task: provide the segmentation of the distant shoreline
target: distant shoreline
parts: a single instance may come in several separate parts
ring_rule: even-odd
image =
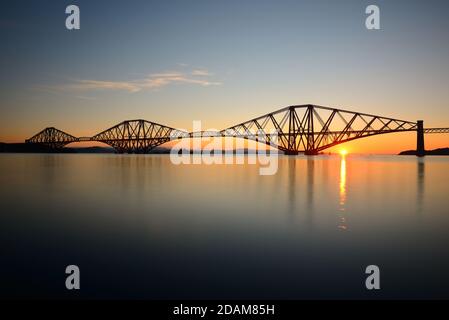
[[[55,153],[54,151],[41,145],[22,143],[0,143],[0,153]],[[93,146],[91,147],[76,147],[70,148],[70,147],[59,150],[57,153],[80,154],[115,154],[116,152],[114,148],[105,146],[106,147],[98,146]],[[449,147],[447,148],[440,148],[432,150],[426,150],[425,155],[449,156]],[[156,147],[148,153],[151,154],[169,154],[172,149],[161,147]],[[244,149],[233,150],[233,154],[256,154],[256,151]],[[411,155],[416,156],[416,150],[407,150],[399,153],[398,155]],[[190,154],[200,154],[199,151],[190,150]],[[331,154],[326,152],[325,152],[321,154]],[[273,153],[277,151],[270,151]],[[185,150],[183,151],[187,152],[189,151]],[[225,151],[221,152],[225,154]]]
[[[113,154],[117,153],[114,148],[105,146],[105,147],[100,146],[84,147],[69,147],[61,149],[55,152],[55,151],[49,148],[42,145],[22,143],[0,143],[0,153],[42,153],[85,154]],[[156,147],[147,154],[170,154],[171,150],[170,148],[160,147]],[[256,154],[257,150],[239,149],[232,152],[234,154]],[[183,153],[197,154],[201,154],[201,152],[196,150],[191,150],[183,149]],[[278,152],[275,150],[267,151],[268,154]],[[223,149],[220,153],[224,154],[227,152]]]

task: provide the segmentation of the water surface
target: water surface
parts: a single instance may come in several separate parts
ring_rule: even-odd
[[[449,194],[447,186],[449,179],[449,159],[444,157],[355,156],[280,157],[278,173],[272,176],[260,176],[258,165],[173,165],[168,155],[26,154],[2,154],[0,158],[0,235],[1,251],[0,296],[42,298],[52,297],[185,299],[222,298],[278,299],[323,298],[449,298]],[[71,263],[81,268],[81,290],[76,292],[65,290],[65,267]],[[381,290],[373,292],[365,289],[365,267],[371,264],[379,265],[381,272]]]

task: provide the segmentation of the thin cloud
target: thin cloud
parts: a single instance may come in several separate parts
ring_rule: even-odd
[[[109,90],[126,91],[130,93],[134,93],[145,90],[150,90],[159,89],[174,84],[186,84],[197,85],[206,87],[211,86],[221,85],[220,82],[204,79],[204,76],[208,76],[211,74],[206,70],[194,70],[189,75],[185,73],[173,71],[151,74],[145,78],[128,81],[115,81],[93,80],[77,80],[73,83],[65,85],[63,89],[87,91],[100,90]]]
[[[131,82],[122,82],[108,81],[86,80],[78,80],[76,83],[65,86],[69,89],[78,90],[123,90],[128,91],[132,93],[137,92],[141,90],[140,86]]]
[[[200,69],[196,69],[198,70],[193,70],[191,74],[194,76],[210,76],[212,75],[208,70]]]
[[[97,99],[95,97],[81,96],[75,96],[75,98],[84,100],[93,101]]]

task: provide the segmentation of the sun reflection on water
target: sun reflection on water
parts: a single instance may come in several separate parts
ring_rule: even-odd
[[[342,230],[347,230],[346,220],[344,214],[347,195],[346,184],[346,153],[341,152],[340,171],[339,194],[339,214],[338,212],[339,220],[338,224],[339,222],[338,228]]]

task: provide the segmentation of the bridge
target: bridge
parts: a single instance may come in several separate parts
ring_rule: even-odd
[[[382,134],[411,131],[417,132],[417,156],[424,156],[425,152],[424,143],[424,133],[449,133],[449,128],[424,128],[423,121],[419,120],[415,122],[322,106],[308,104],[291,106],[258,117],[238,124],[220,131],[202,132],[187,132],[154,122],[140,119],[124,121],[91,137],[76,137],[53,127],[48,127],[25,141],[27,143],[39,144],[51,150],[56,151],[73,142],[90,141],[102,142],[111,146],[119,153],[147,153],[156,147],[174,139],[180,139],[210,136],[240,138],[257,141],[281,150],[286,154],[293,155],[301,153],[308,155],[315,155],[324,150],[337,145],[354,140]],[[277,139],[272,138],[275,131]]]

